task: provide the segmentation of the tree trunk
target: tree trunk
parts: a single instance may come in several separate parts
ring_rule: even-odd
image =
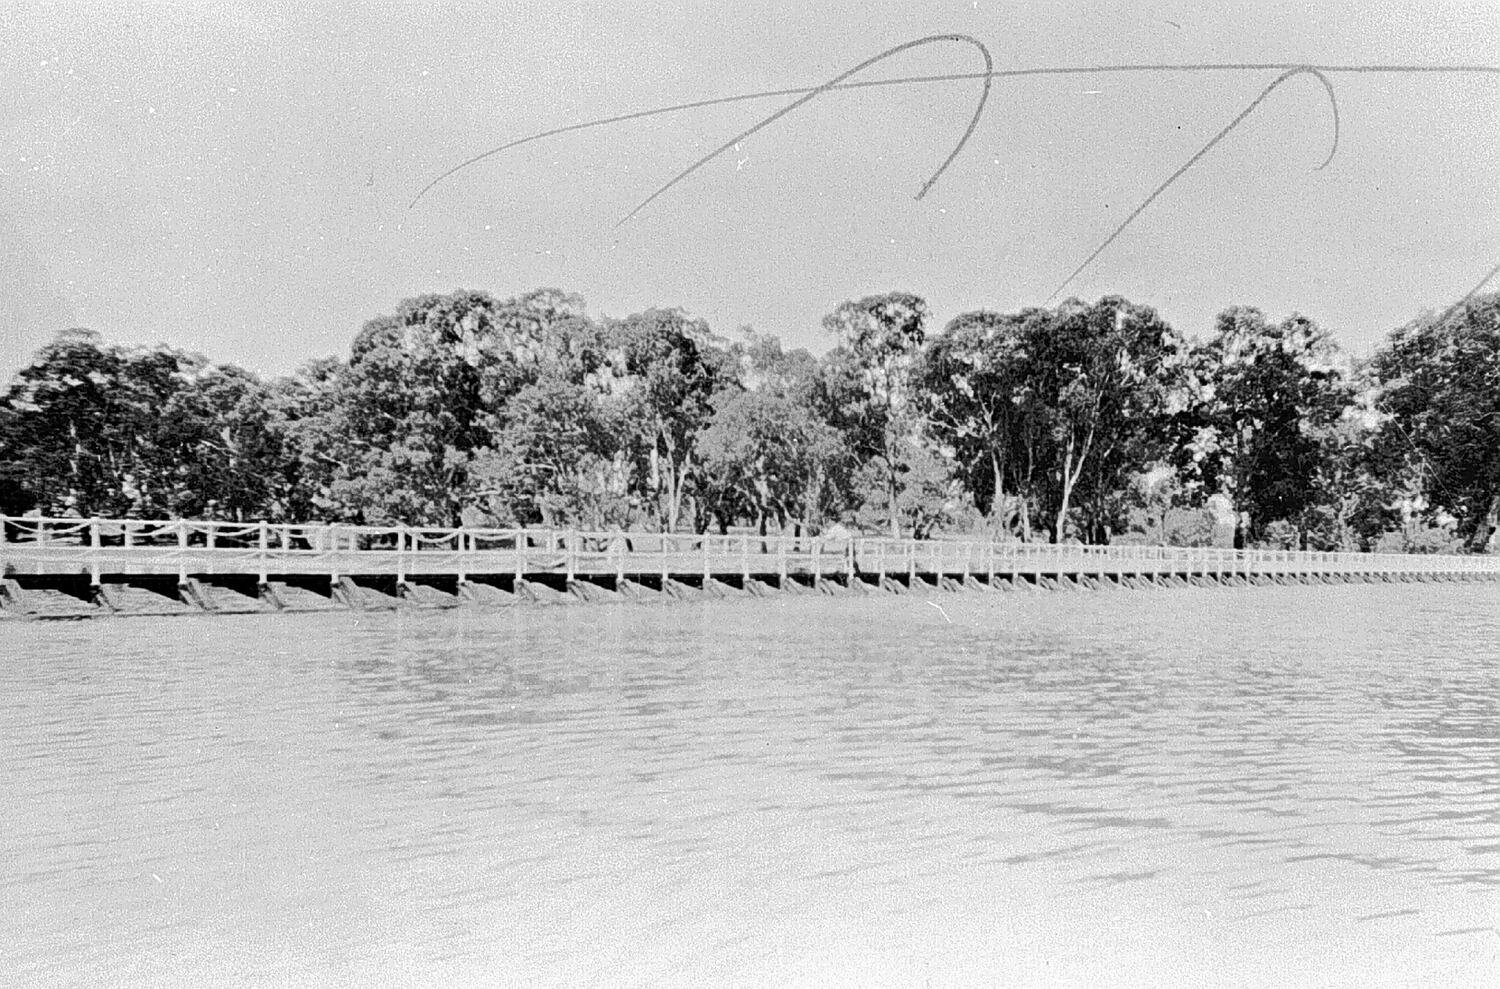
[[[660,454],[655,440],[653,440],[648,460],[647,483],[647,490],[655,502],[654,511],[657,517],[657,524],[662,527],[665,523],[662,502],[662,494],[663,480],[660,462]]]
[[[1500,495],[1497,495],[1492,501],[1484,519],[1477,524],[1469,545],[1470,551],[1476,553],[1486,553],[1490,541],[1500,523]]]
[[[992,449],[990,457],[991,461],[993,485],[990,515],[992,520],[998,520],[999,514],[1003,509],[1004,502],[1003,491],[1003,474],[1001,464],[998,456]]]
[[[1054,536],[1054,543],[1061,543],[1065,531],[1066,517],[1073,492],[1082,474],[1084,464],[1090,452],[1095,433],[1091,427],[1081,446],[1077,444],[1073,437],[1069,437],[1063,461],[1063,495],[1057,518],[1057,526]],[[1078,451],[1076,464],[1073,459],[1074,450]]]
[[[678,487],[675,475],[675,468],[668,470],[667,481],[667,498],[665,532],[675,532],[678,525],[680,505]]]
[[[897,486],[894,467],[892,467],[888,476],[888,507],[891,535],[891,539],[900,539],[901,535],[900,516],[899,518]]]
[[[1063,541],[1065,529],[1065,522],[1070,506],[1071,497],[1076,480],[1076,475],[1071,470],[1074,442],[1070,439],[1067,446],[1063,462],[1062,483],[1062,497],[1056,517],[1056,525],[1053,535],[1053,544],[1059,544]]]

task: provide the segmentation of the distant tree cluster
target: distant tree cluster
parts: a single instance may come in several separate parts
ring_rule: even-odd
[[[1205,341],[1187,341],[1151,308],[1117,297],[1007,313],[971,311],[931,334],[924,300],[902,292],[845,302],[822,320],[834,346],[820,358],[747,330],[733,343],[676,309],[654,309],[621,319],[590,317],[578,296],[542,289],[508,300],[472,290],[414,298],[362,327],[346,360],[322,359],[274,380],[168,348],[123,348],[81,329],[62,333],[17,374],[0,403],[0,511],[45,515],[686,530],[851,528],[921,538],[955,530],[1023,540],[1211,542],[1219,520],[1233,519],[1234,545],[1348,549],[1486,547],[1500,515],[1500,294],[1475,299],[1447,318],[1424,317],[1394,332],[1371,360],[1352,366],[1314,322],[1297,315],[1276,322],[1252,307],[1226,309]]]

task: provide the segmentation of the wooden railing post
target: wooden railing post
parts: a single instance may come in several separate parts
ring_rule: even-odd
[[[259,554],[259,583],[264,584],[268,582],[269,529],[268,523],[263,519],[259,524],[258,542]]]
[[[319,527],[317,546],[330,562],[330,582],[336,584],[340,578],[340,574],[337,539],[337,523]]]
[[[101,581],[101,565],[100,556],[102,552],[101,537],[102,539],[101,524],[99,518],[92,518],[90,522],[91,560],[91,583],[98,586]],[[40,523],[39,528],[44,527],[46,523]]]

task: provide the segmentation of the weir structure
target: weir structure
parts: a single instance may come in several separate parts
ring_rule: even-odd
[[[1500,580],[1500,557],[1246,550],[1127,545],[1099,546],[941,539],[638,533],[522,529],[442,528],[0,516],[0,616],[12,618],[75,618],[96,616],[478,607],[814,593],[834,595],[973,591],[983,592],[1326,583]]]

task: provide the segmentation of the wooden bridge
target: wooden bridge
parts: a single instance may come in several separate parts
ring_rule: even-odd
[[[0,616],[27,618],[367,609],[476,607],[794,593],[851,594],[1142,588],[1166,586],[1248,586],[1261,584],[1500,580],[1500,557],[1274,551],[1142,546],[1092,546],[980,541],[788,536],[659,534],[512,529],[384,527],[158,520],[74,519],[0,516]]]

